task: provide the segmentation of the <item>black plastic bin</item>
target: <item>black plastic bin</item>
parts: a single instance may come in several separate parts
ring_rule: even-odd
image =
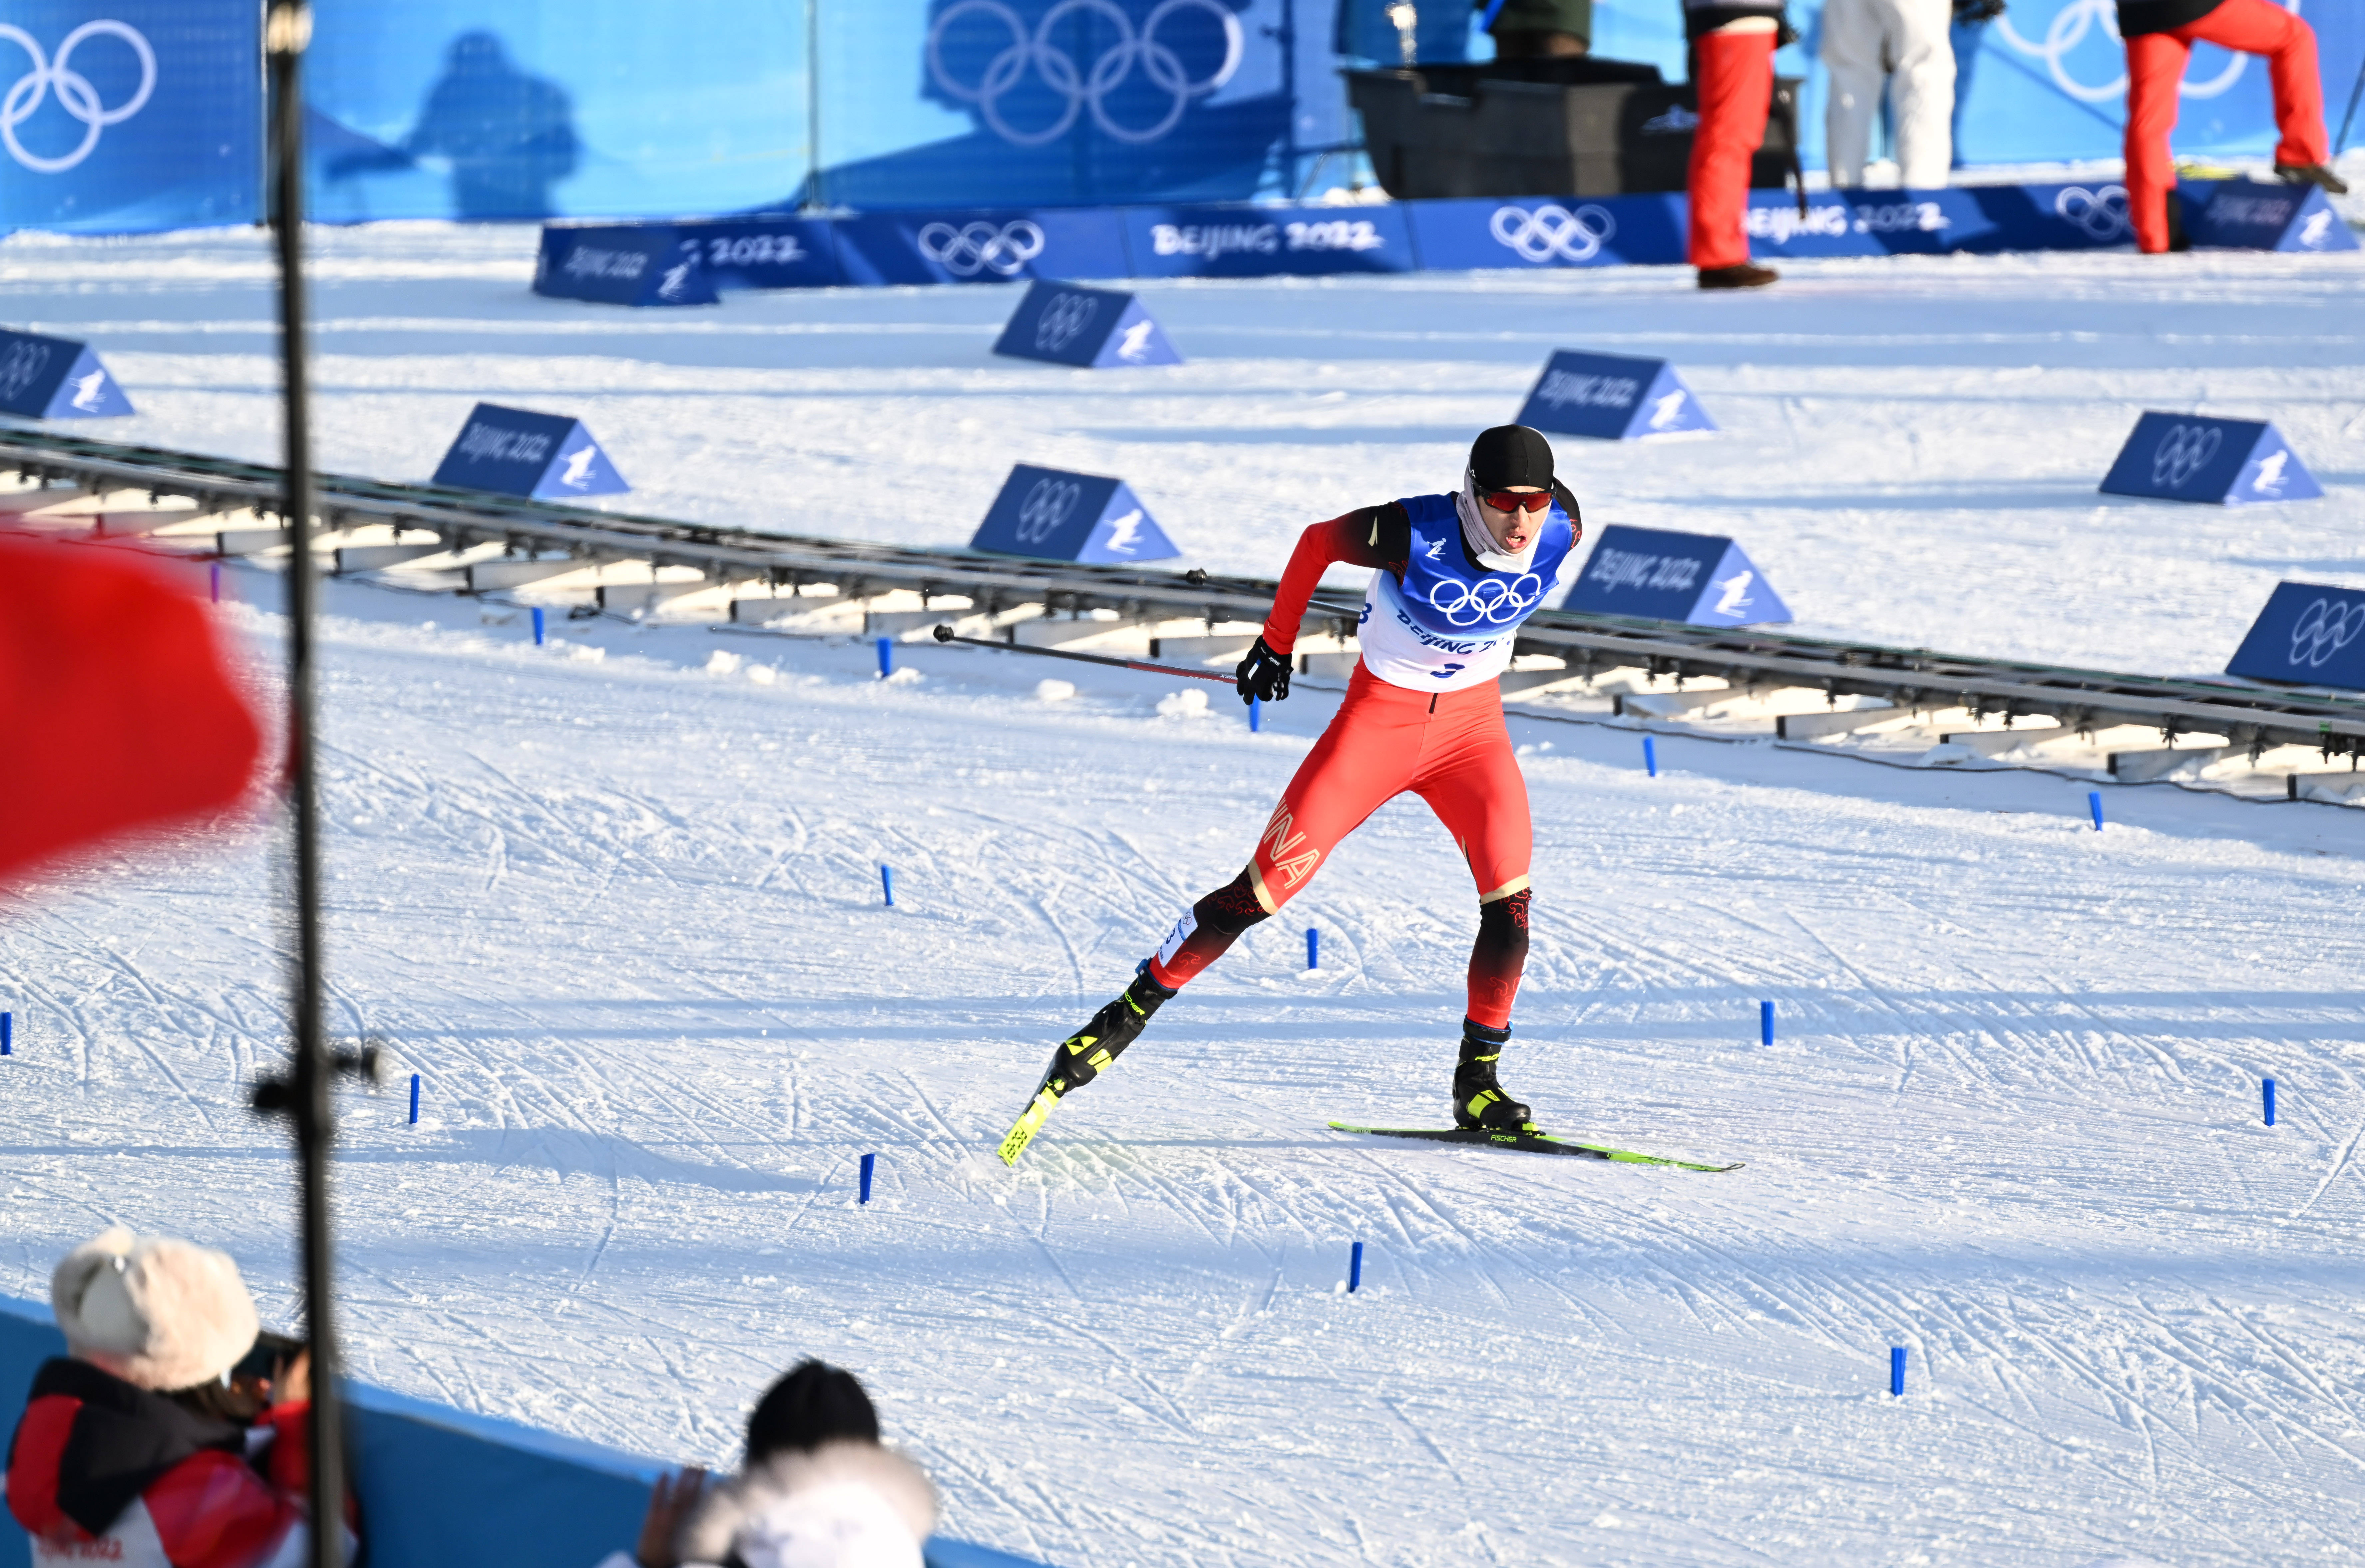
[[[1581,58],[1345,72],[1351,101],[1362,117],[1366,147],[1379,184],[1395,198],[1610,195],[1684,189],[1698,116],[1693,86],[1666,84],[1652,64]],[[1750,183],[1754,188],[1779,188],[1787,183],[1793,159],[1795,112],[1800,78],[1777,78],[1764,145],[1753,161]]]

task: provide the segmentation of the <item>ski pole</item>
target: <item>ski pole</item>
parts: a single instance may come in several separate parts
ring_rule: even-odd
[[[1236,678],[1232,674],[1201,669],[1194,669],[1129,659],[956,635],[948,625],[939,623],[934,630],[934,637],[938,643],[973,645],[992,650],[1053,657],[1141,671],[1233,684]]]
[[[2345,148],[2348,134],[2358,108],[2360,95],[2365,95],[2365,60],[2360,60],[2359,72],[2345,113],[2339,135],[2332,150],[2332,159],[2336,163]]]

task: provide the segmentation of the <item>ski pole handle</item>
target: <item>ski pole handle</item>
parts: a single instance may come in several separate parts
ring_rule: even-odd
[[[1032,655],[1179,677],[1216,681],[1229,686],[1235,684],[1235,676],[1229,673],[1182,667],[1136,660],[956,635],[948,624],[939,623],[934,630],[935,640],[943,644],[960,644],[999,651]]]

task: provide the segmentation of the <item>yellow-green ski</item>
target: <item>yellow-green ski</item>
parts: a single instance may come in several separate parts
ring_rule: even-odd
[[[1013,1126],[1000,1145],[999,1154],[1005,1166],[1014,1166],[1041,1127],[1060,1097],[1047,1086],[1038,1090],[1030,1104]]]
[[[1666,1167],[1705,1172],[1721,1172],[1742,1169],[1744,1162],[1705,1163],[1648,1154],[1558,1137],[1533,1130],[1513,1131],[1479,1128],[1386,1128],[1333,1121],[1328,1124],[1332,1129],[1356,1134],[1511,1149],[1516,1151],[1580,1157],[1618,1163]]]

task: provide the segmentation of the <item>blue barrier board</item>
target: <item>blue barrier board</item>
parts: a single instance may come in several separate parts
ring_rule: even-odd
[[[1741,548],[1729,538],[1612,525],[1605,529],[1563,607],[1570,610],[1630,616],[1715,626],[1788,622],[1791,613]]]
[[[1042,209],[880,212],[839,218],[834,222],[844,281],[855,285],[1006,282],[1020,278],[1120,277],[1127,274],[1123,228],[1115,209]]]
[[[36,420],[128,416],[135,411],[127,396],[93,352],[83,342],[38,334],[0,330],[0,411]]]
[[[625,492],[630,489],[586,427],[574,419],[478,403],[433,476],[434,484],[541,499],[565,499]]]
[[[1537,430],[1610,440],[1647,439],[1714,432],[1718,428],[1672,366],[1664,361],[1559,350],[1553,354],[1515,421]]]
[[[1182,364],[1182,358],[1138,298],[1130,293],[1094,289],[1038,280],[1032,284],[992,351],[999,354],[1090,368]]]
[[[2199,247],[2251,249],[2276,252],[2318,252],[2358,250],[2359,242],[2323,190],[2315,186],[2236,180],[2218,185],[2188,227],[2192,244]]]
[[[2287,442],[2270,422],[2148,411],[2143,414],[2101,485],[2103,493],[2210,504],[2238,505],[2320,498],[2323,492]]]
[[[777,287],[1135,276],[1210,276],[1684,263],[1689,204],[1680,192],[1628,196],[1418,200],[1364,206],[1218,204],[1166,207],[885,211],[826,218],[760,215],[657,224],[702,240],[704,266],[719,286]],[[1765,258],[2100,249],[2132,242],[2124,185],[2101,182],[1958,186],[1932,191],[1812,192],[1802,214],[1791,191],[1752,191],[1743,216],[1754,253]],[[2285,250],[2356,249],[2354,238],[2321,197],[2291,186],[2185,181],[2178,188],[2191,213],[2219,206],[2215,243],[2278,246]]]
[[[2226,674],[2255,679],[2365,691],[2365,591],[2286,581],[2279,584],[2226,667]]]
[[[701,250],[696,241],[683,238],[671,226],[549,224],[543,230],[532,291],[540,295],[637,307],[710,305],[718,302],[715,288],[703,269]]]
[[[653,1481],[670,1468],[659,1462],[347,1381],[346,1391],[353,1484],[371,1568],[514,1568],[522,1562],[588,1568],[612,1551],[629,1551],[638,1536]],[[31,1379],[41,1363],[67,1352],[46,1308],[0,1296],[0,1407],[12,1429]],[[1044,1568],[1030,1559],[936,1535],[923,1544],[925,1568]],[[19,1568],[30,1560],[28,1538],[7,1511],[0,1508],[0,1568]]]
[[[1401,203],[1420,266],[1438,270],[1599,266],[1633,263],[1678,264],[1687,255],[1686,209],[1678,194],[1589,198],[1560,197],[1428,200]]]
[[[1115,478],[1015,465],[970,545],[973,550],[1069,562],[1113,564],[1172,558],[1180,554],[1126,484]]]
[[[739,218],[687,221],[675,226],[680,234],[699,246],[703,270],[717,289],[835,286],[847,281],[838,253],[834,225],[828,218],[760,216]]]
[[[1402,204],[1363,207],[1303,205],[1260,207],[1236,205],[1120,208],[1133,276],[1250,276],[1418,270]]]

